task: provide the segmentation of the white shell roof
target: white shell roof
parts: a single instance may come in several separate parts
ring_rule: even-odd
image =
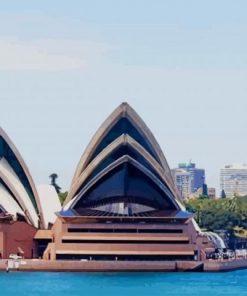
[[[11,140],[0,126],[0,145],[2,140],[6,145],[6,146],[11,152],[10,154],[15,157],[14,161],[18,162],[18,166],[22,170],[21,175],[25,174],[26,185],[21,182],[23,182],[18,174],[18,170],[15,170],[11,163],[12,159],[8,159],[8,154],[2,153],[0,156],[0,182],[1,178],[4,184],[13,195],[6,195],[6,191],[1,198],[2,202],[2,207],[5,209],[10,202],[13,205],[12,201],[6,201],[9,199],[18,200],[19,206],[25,214],[25,216],[28,222],[35,227],[39,227],[43,228],[43,214],[41,208],[39,197],[34,183],[30,173],[21,155]],[[26,188],[27,183],[29,188]],[[14,209],[12,206],[12,210]]]
[[[44,222],[44,226],[47,230],[49,223],[53,224],[55,221],[57,217],[55,213],[61,210],[61,206],[58,195],[54,187],[55,186],[43,184],[37,186],[37,189],[40,199],[41,208],[43,213]]]
[[[35,209],[23,185],[18,177],[5,158],[1,158],[0,161],[0,176],[19,202],[24,210],[27,212],[28,218],[32,224],[36,227],[38,227],[39,223],[38,222],[39,219]],[[1,205],[5,208],[5,202]],[[13,199],[12,195],[10,199]]]
[[[24,212],[23,211],[16,201],[13,198],[6,188],[1,184],[0,185],[0,204],[4,209],[6,212],[14,216],[15,219],[17,214],[17,213],[22,215],[25,216]]]

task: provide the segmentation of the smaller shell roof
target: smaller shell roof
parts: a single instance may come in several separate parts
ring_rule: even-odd
[[[17,214],[19,214],[23,216],[25,216],[24,212],[7,189],[4,185],[0,183],[0,206],[9,214],[10,214],[16,218]]]
[[[11,192],[14,197],[18,202],[20,207],[27,217],[27,221],[31,224],[36,227],[43,226],[43,215],[39,198],[36,187],[27,166],[22,157],[20,153],[15,146],[8,136],[0,126],[0,179],[2,179],[7,187],[9,192]]]
[[[55,213],[61,210],[61,206],[58,195],[53,185],[43,184],[37,186],[38,193],[40,197],[41,201],[41,205],[44,218],[44,227],[46,230],[49,226],[49,224],[53,224],[55,221],[56,217]]]

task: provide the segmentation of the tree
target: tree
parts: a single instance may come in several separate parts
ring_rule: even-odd
[[[234,233],[234,229],[236,226],[241,227],[246,230],[247,226],[247,197],[221,198],[222,199],[213,200],[206,198],[202,197],[194,200],[190,200],[186,203],[186,207],[188,211],[195,213],[195,217],[200,227],[210,231],[221,230],[226,230],[230,233]]]
[[[68,194],[67,190],[66,192],[61,192],[58,194],[61,205],[63,206],[65,200]]]
[[[226,198],[226,194],[224,190],[225,189],[222,189],[221,194],[221,198]]]
[[[60,193],[61,189],[61,188],[56,182],[57,177],[58,179],[58,175],[56,173],[52,173],[49,177],[51,179],[51,183],[49,183],[53,186],[54,186],[55,189],[58,194]]]
[[[202,189],[202,195],[204,196],[208,196],[208,191],[207,184],[204,183]]]

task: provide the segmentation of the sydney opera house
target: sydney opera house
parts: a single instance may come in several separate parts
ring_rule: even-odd
[[[126,103],[122,103],[106,120],[98,130],[87,147],[77,166],[65,204],[62,210],[57,213],[58,217],[52,229],[53,242],[49,243],[44,253],[44,259],[51,260],[115,261],[123,261],[127,262],[149,260],[204,260],[207,251],[213,250],[215,246],[208,236],[202,233],[193,219],[193,215],[185,210],[172,178],[170,170],[162,150],[149,129],[135,111]]]
[[[1,258],[7,258],[11,254],[19,254],[27,258],[42,258],[53,262],[63,260],[86,261],[99,263],[120,261],[129,264],[134,262],[167,261],[200,261],[205,260],[207,252],[213,251],[218,245],[217,237],[201,232],[193,218],[193,214],[186,211],[180,196],[173,181],[170,170],[164,155],[158,143],[149,129],[135,111],[126,103],[122,103],[106,120],[93,137],[82,156],[75,171],[69,192],[63,208],[61,208],[57,194],[54,188],[49,185],[36,186],[26,165],[19,152],[4,131],[0,128],[0,252]]]

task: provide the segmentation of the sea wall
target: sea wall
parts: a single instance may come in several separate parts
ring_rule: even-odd
[[[67,261],[63,260],[55,261],[40,260],[36,259],[30,260],[23,259],[21,260],[0,260],[0,270],[5,272],[7,268],[10,271],[60,271],[97,272],[118,272],[122,271],[126,272],[135,271],[160,271],[164,272],[181,271],[196,271],[213,272],[228,271],[247,268],[247,259],[243,259],[227,261],[208,261],[204,262],[196,261],[128,261]]]

